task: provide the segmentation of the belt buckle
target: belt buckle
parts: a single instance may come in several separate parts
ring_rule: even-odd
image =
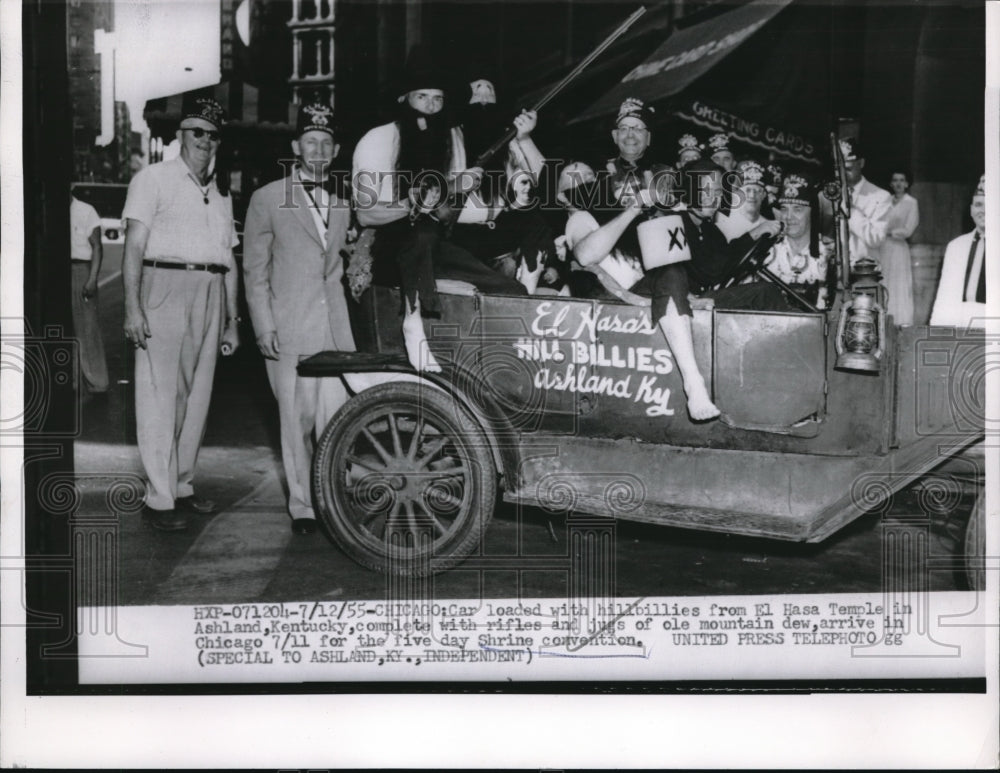
[[[195,266],[192,264],[185,264],[185,270],[190,271],[191,271],[195,270]]]

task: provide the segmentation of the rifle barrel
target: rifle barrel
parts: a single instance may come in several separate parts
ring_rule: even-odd
[[[840,199],[837,203],[835,215],[836,239],[836,256],[841,275],[841,282],[845,292],[849,290],[850,284],[849,229],[847,223],[850,213],[850,191],[847,183],[845,163],[836,133],[831,132],[830,136],[834,163],[840,185]]]
[[[644,6],[639,8],[632,14],[596,48],[586,57],[568,74],[536,103],[533,110],[540,110],[571,82],[623,34],[647,11]]]
[[[598,57],[631,27],[646,11],[645,6],[641,6],[633,13],[570,72],[565,76],[531,107],[531,111],[539,111],[553,99],[574,80]],[[508,144],[516,135],[515,127],[509,127],[501,138],[475,159],[474,166],[484,166],[497,152]]]

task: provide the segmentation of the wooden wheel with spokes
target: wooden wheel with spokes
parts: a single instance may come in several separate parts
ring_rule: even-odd
[[[496,492],[496,473],[487,439],[476,422],[463,407],[441,390],[414,382],[384,384],[360,393],[345,404],[332,419],[321,437],[314,457],[313,488],[320,518],[344,552],[361,564],[388,574],[419,576],[439,572],[458,564],[480,541],[492,514]]]

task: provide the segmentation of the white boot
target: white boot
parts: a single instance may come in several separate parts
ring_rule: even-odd
[[[673,300],[669,300],[665,315],[658,321],[680,371],[687,400],[687,409],[691,418],[696,421],[705,421],[717,418],[721,413],[710,398],[705,382],[700,372],[694,355],[691,317],[679,314]]]
[[[416,298],[412,309],[407,301],[407,310],[403,320],[402,329],[407,356],[412,366],[419,372],[439,373],[443,370],[430,350],[426,337],[420,312],[419,298]]]

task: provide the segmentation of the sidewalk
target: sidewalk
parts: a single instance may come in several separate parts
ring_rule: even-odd
[[[134,353],[122,337],[122,287],[116,278],[102,286],[99,313],[106,346],[111,386],[108,395],[84,399],[80,405],[81,429],[75,443],[75,467],[82,499],[77,516],[109,516],[117,531],[115,575],[86,590],[92,597],[118,604],[181,604],[334,598],[347,591],[357,598],[379,598],[385,594],[385,578],[350,561],[323,533],[302,537],[292,535],[285,506],[280,458],[277,409],[249,323],[241,326],[241,347],[232,357],[219,358],[206,430],[194,482],[199,495],[216,501],[222,509],[213,516],[192,518],[188,531],[165,534],[154,529],[140,512],[145,483],[136,445],[133,386]],[[108,502],[111,489],[115,494],[114,507]]]
[[[144,483],[136,446],[84,441],[75,445],[76,480],[82,498],[78,516],[114,516],[117,523],[117,604],[171,604],[259,598],[280,561],[291,535],[284,503],[278,454],[266,447],[239,448],[211,446],[201,450],[195,483],[199,494],[216,502],[221,509],[215,516],[193,517],[188,531],[167,534],[155,530],[141,512]],[[106,588],[91,589],[102,596],[110,591]]]

